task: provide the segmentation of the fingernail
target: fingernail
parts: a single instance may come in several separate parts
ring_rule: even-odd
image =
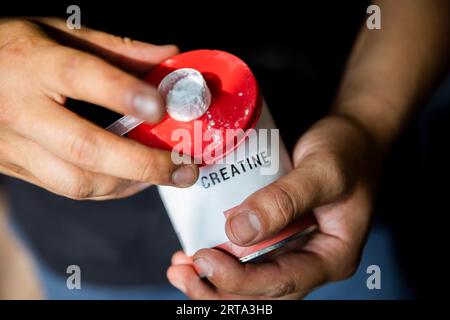
[[[255,239],[258,235],[261,229],[261,225],[260,221],[257,216],[253,211],[247,210],[243,210],[234,215],[229,218],[230,220],[229,224],[230,230],[234,238],[239,241],[240,244],[245,244]]]
[[[186,288],[184,284],[181,280],[176,279],[172,279],[171,278],[170,283],[179,290],[184,293],[186,292]]]
[[[199,271],[199,276],[202,278],[207,277],[211,277],[213,274],[213,268],[211,264],[207,259],[203,258],[198,258],[194,260],[194,264],[195,264]]]
[[[158,46],[163,49],[172,49],[179,50],[177,46],[173,44],[166,44]]]
[[[173,172],[172,177],[172,182],[176,185],[180,187],[186,187],[190,186],[196,182],[197,176],[196,171],[195,171],[193,166],[189,165],[185,165],[180,167]]]
[[[164,114],[164,108],[162,104],[162,100],[154,94],[141,92],[137,94],[133,97],[132,104],[137,116],[148,121],[153,122],[157,122],[161,119]]]
[[[231,208],[223,212],[224,216],[226,219],[235,211],[237,210],[235,209],[239,207],[239,205],[236,206]]]

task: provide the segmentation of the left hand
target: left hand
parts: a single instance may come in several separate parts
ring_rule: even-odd
[[[187,257],[181,252],[174,253],[172,264],[167,272],[168,280],[192,299],[240,299],[299,298],[304,296],[313,289],[325,283],[344,279],[352,275],[357,268],[369,225],[373,196],[374,173],[378,171],[379,156],[371,138],[364,128],[350,118],[338,116],[330,116],[319,121],[299,140],[294,151],[294,159],[295,169],[277,181],[251,195],[240,205],[231,210],[226,223],[226,233],[230,240],[239,245],[252,245],[272,236],[304,213],[313,211],[320,229],[300,249],[275,256],[266,262],[242,264],[234,258],[216,249],[201,249],[192,257]],[[199,275],[206,277],[208,281],[202,279]]]

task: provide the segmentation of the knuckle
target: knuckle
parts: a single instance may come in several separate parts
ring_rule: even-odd
[[[112,178],[110,182],[106,185],[105,190],[102,195],[106,195],[117,196],[125,192],[131,187],[132,187],[133,182],[134,181],[117,178]]]
[[[344,243],[341,244],[343,245],[342,252],[339,259],[335,259],[336,265],[333,269],[328,271],[331,276],[331,280],[336,281],[344,280],[349,278],[354,275],[357,270],[359,265],[360,258],[361,252],[355,251],[352,245]]]
[[[323,155],[324,159],[324,164],[328,167],[322,172],[326,172],[327,177],[327,181],[330,181],[333,186],[339,186],[342,191],[348,189],[347,176],[347,171],[346,167],[342,162],[340,158],[337,154],[333,153],[327,153]]]
[[[1,166],[5,168],[15,175],[17,177],[26,177],[31,175],[31,174],[28,169],[16,163],[11,159],[7,159],[11,157],[10,152],[12,151],[8,151],[4,152],[2,147],[0,145],[0,156],[3,158],[1,162]]]
[[[285,296],[294,292],[295,292],[296,286],[292,281],[288,280],[284,280],[279,283],[275,288],[271,290],[268,294],[269,297],[278,298]]]
[[[331,278],[332,281],[339,281],[347,279],[351,277],[356,273],[357,269],[357,264],[346,262],[347,263],[343,263],[340,267],[335,270],[334,269],[333,275]]]
[[[225,286],[224,290],[230,293],[236,293],[238,294],[243,292],[244,286],[243,281],[239,281],[236,279],[228,281],[227,280],[224,284]]]
[[[137,180],[140,181],[153,183],[158,184],[167,184],[171,180],[169,177],[171,170],[171,163],[170,156],[167,157],[167,155],[158,151],[154,152],[147,149],[140,151],[137,160],[139,170],[137,173]]]
[[[98,147],[98,143],[96,135],[86,130],[83,134],[75,134],[71,141],[69,145],[69,154],[70,160],[87,168],[93,168],[97,165],[99,151]]]
[[[132,78],[131,79],[125,75],[120,71],[118,69],[110,68],[103,66],[103,75],[105,78],[106,82],[117,85],[116,86],[121,93],[123,89],[124,91],[128,90],[133,90],[137,80],[136,80]],[[99,64],[98,68],[102,67]]]
[[[37,47],[42,41],[42,39],[37,32],[34,32],[30,29],[35,29],[35,26],[31,22],[23,21],[14,21],[10,23],[11,32],[8,35],[6,42],[1,46],[1,53],[5,59],[10,57],[16,59],[24,56],[33,49]]]
[[[73,52],[69,53],[65,53],[63,57],[60,61],[59,75],[59,79],[66,85],[70,87],[78,86],[77,80],[78,82],[77,75],[79,71],[88,61],[85,54],[78,52]]]
[[[337,274],[337,280],[344,280],[349,278],[353,276],[356,272],[358,268],[359,263],[358,259],[348,259],[348,261],[344,261],[342,264],[341,268],[339,268],[339,272]]]
[[[82,200],[91,197],[93,194],[93,185],[91,181],[81,174],[76,174],[70,181],[67,185],[65,195],[70,198],[76,200]]]
[[[280,184],[273,184],[262,190],[267,194],[264,195],[266,199],[272,199],[273,206],[269,212],[277,215],[277,219],[282,221],[283,224],[286,225],[291,222],[294,217],[296,209],[296,205],[291,192],[284,186]]]
[[[146,155],[148,156],[143,156],[141,162],[141,169],[138,173],[137,177],[139,181],[151,181],[156,180],[156,171],[157,165],[156,161],[154,157],[150,155]]]
[[[15,38],[10,40],[6,43],[1,46],[0,55],[2,61],[14,61],[24,57],[28,51],[33,45],[33,41],[32,37],[26,36],[20,36],[22,37]],[[14,58],[16,60],[11,60]]]
[[[341,277],[342,280],[347,279],[353,276],[356,272],[358,268],[356,263],[354,264],[349,264],[345,270],[344,271]]]

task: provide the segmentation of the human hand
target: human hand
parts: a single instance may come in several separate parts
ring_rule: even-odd
[[[274,235],[291,222],[305,213],[313,211],[320,229],[301,248],[274,256],[267,262],[242,264],[234,258],[216,249],[200,249],[191,259],[179,251],[174,255],[167,275],[170,282],[190,297],[196,299],[240,299],[299,298],[304,296],[313,289],[327,282],[340,280],[348,277],[356,270],[369,225],[373,194],[374,177],[378,166],[378,153],[369,134],[358,123],[347,117],[341,116],[330,116],[318,122],[302,136],[296,146],[293,157],[295,169],[277,181],[251,195],[240,205],[230,210],[226,225],[226,233],[231,241],[242,246],[252,245]],[[201,277],[206,277],[208,281],[202,280]]]
[[[195,182],[199,171],[195,165],[176,166],[171,160],[169,152],[149,148],[126,138],[116,136],[80,117],[63,107],[67,97],[94,103],[122,114],[130,114],[152,123],[158,122],[165,113],[163,102],[156,89],[131,74],[144,74],[154,65],[178,52],[176,46],[158,46],[113,36],[105,33],[84,28],[70,32],[61,19],[36,19],[27,20],[0,19],[0,172],[32,183],[64,196],[76,199],[108,199],[128,196],[141,190],[151,184],[161,184],[185,187]]]

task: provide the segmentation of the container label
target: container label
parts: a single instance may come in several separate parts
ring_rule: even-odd
[[[265,105],[254,134],[249,135],[234,151],[225,156],[221,164],[217,164],[201,167],[198,181],[193,186],[183,189],[166,186],[158,186],[160,194],[176,232],[187,255],[192,255],[198,250],[202,248],[214,247],[229,241],[225,233],[225,225],[226,219],[223,212],[237,205],[254,192],[276,180],[287,173],[292,167],[287,151],[281,141],[273,141],[274,137],[279,140],[279,134],[273,135],[266,129],[275,128],[270,115]],[[275,153],[272,144],[276,144]],[[264,130],[262,136],[260,130]]]

